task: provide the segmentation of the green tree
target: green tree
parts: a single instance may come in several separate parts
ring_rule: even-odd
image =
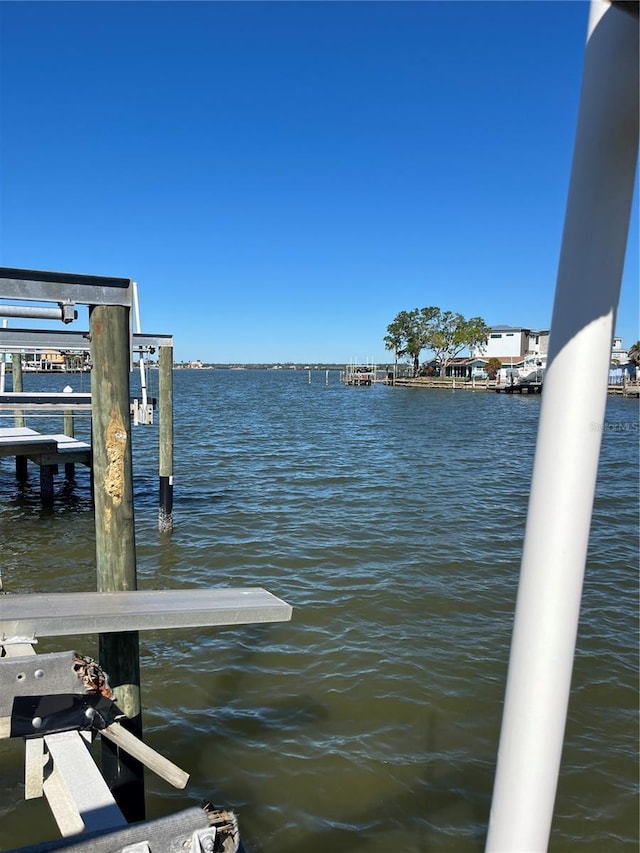
[[[629,361],[635,364],[636,366],[640,366],[640,340],[631,346],[629,350],[628,357]]]
[[[461,314],[448,311],[439,313],[431,328],[431,333],[427,341],[428,348],[432,350],[436,359],[440,362],[440,375],[444,378],[449,362],[465,349],[479,349],[482,353],[482,348],[486,345],[490,332],[489,328],[481,317],[474,317],[467,320]]]
[[[430,340],[433,333],[433,325],[441,313],[439,308],[433,306],[399,312],[387,329],[387,334],[384,338],[385,348],[395,352],[396,356],[401,358],[407,356],[412,360],[414,377],[418,373],[420,362],[420,355],[423,350],[430,346]]]
[[[486,367],[486,371],[489,378],[493,380],[495,378],[502,366],[501,360],[496,357],[492,357],[488,359]]]

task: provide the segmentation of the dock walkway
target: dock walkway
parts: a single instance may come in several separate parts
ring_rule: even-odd
[[[536,381],[534,382],[523,382],[511,384],[504,384],[495,388],[496,393],[511,394],[538,394],[542,393],[543,384],[542,381]]]
[[[40,466],[41,501],[50,504],[53,500],[53,478],[61,464],[65,465],[65,473],[69,479],[73,479],[74,465],[79,464],[92,468],[92,449],[90,444],[60,433],[44,435],[28,427],[0,427],[0,458],[16,457],[16,474],[19,479],[26,479],[26,459]]]
[[[0,411],[40,411],[61,412],[69,409],[90,411],[92,407],[91,394],[72,392],[53,393],[41,392],[30,393],[26,392],[2,392],[0,396]]]
[[[78,463],[91,467],[91,445],[61,433],[55,434],[42,434],[28,427],[5,427],[0,429],[0,457],[25,456],[39,465],[54,465],[70,463]]]

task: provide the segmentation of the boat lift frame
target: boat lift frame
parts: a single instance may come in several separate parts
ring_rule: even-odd
[[[132,366],[132,313],[135,284],[130,279],[0,267],[0,300],[65,304],[68,317],[69,306],[84,305],[89,307],[89,336],[92,365],[92,473],[96,543],[96,584],[98,593],[137,590],[129,379]],[[139,632],[132,626],[129,630],[109,631],[98,634],[100,662],[111,676],[114,694],[131,734],[140,738],[142,734],[139,646]],[[119,807],[129,822],[144,819],[144,783],[141,763],[120,753],[117,747],[103,741],[102,759],[103,773]],[[172,347],[162,347],[160,381],[172,390]],[[169,410],[164,435],[168,440],[171,467],[173,462],[173,419]],[[169,498],[172,507],[172,471]],[[161,500],[163,474],[161,461]]]

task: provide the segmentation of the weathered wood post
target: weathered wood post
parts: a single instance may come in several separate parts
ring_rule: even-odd
[[[21,393],[23,389],[22,361],[20,353],[12,353],[12,390],[16,393]],[[27,458],[24,456],[16,456],[16,478],[19,480],[27,480]],[[26,424],[23,410],[16,410],[14,418],[15,428],[24,428]]]
[[[41,502],[43,506],[48,507],[53,506],[54,500],[54,475],[58,470],[57,465],[40,464],[40,486]]]
[[[129,408],[130,336],[130,308],[121,306],[101,305],[90,308],[90,328],[92,368],[92,431],[96,545],[97,589],[102,592],[128,591],[137,589],[130,415]],[[123,723],[140,738],[142,731],[138,632],[99,634],[99,661],[109,677],[117,705],[127,718]],[[104,776],[127,820],[136,821],[144,818],[144,785],[142,765],[104,738],[102,744],[102,764]]]
[[[20,353],[12,353],[12,390],[16,393],[21,393],[23,390],[23,383],[22,362]],[[21,428],[26,426],[23,410],[16,410],[15,415],[15,426]]]
[[[72,408],[64,410],[63,427],[64,434],[72,438],[74,437],[74,416]],[[75,478],[75,463],[65,463],[65,477],[68,482],[73,482]],[[68,385],[62,390],[66,393],[72,393],[72,388]]]
[[[160,494],[159,517],[159,530],[165,532],[173,530],[173,347],[159,347],[159,480]]]

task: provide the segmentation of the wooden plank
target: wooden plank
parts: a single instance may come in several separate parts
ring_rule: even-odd
[[[145,591],[32,594],[17,594],[3,597],[0,609],[0,641],[14,637],[36,637],[193,627],[199,627],[286,621],[291,618],[292,610],[291,606],[262,588],[219,588]]]
[[[5,411],[19,409],[19,410],[54,411],[62,409],[90,410],[92,408],[91,401],[91,394],[71,392],[52,393],[30,392],[5,392],[0,394],[0,410]]]
[[[83,449],[90,450],[91,446],[89,443],[81,441],[63,433],[61,434],[51,434],[46,437],[54,439],[57,443],[59,453],[64,453],[68,451],[72,451],[78,449]]]
[[[77,449],[69,448],[62,453],[58,452],[42,454],[29,454],[29,458],[34,462],[41,465],[80,464],[91,467],[91,451],[80,448]]]
[[[46,436],[37,435],[35,436],[26,436],[15,438],[8,437],[4,438],[0,437],[0,458],[15,456],[28,456],[34,453],[55,453],[57,450],[57,444],[55,440]]]
[[[40,435],[36,430],[22,426],[17,426],[15,427],[0,427],[0,438],[17,437],[22,437],[32,435]]]
[[[0,428],[0,457],[13,456],[26,456],[32,461],[41,465],[53,465],[75,463],[90,466],[91,462],[91,445],[64,434],[53,434],[43,435],[30,428],[17,428]]]
[[[86,830],[110,829],[126,825],[126,821],[115,802],[107,785],[92,758],[83,739],[78,732],[71,731],[44,736],[45,745],[53,761],[53,772],[44,783],[44,791],[62,835],[67,836]]]
[[[44,748],[44,740],[40,737],[35,738],[29,738],[25,740],[25,800],[38,798],[42,797],[44,792],[43,788],[44,776],[43,770],[47,760]]]
[[[58,403],[9,403],[0,399],[0,411],[5,411],[10,412],[19,411],[23,416],[25,412],[49,412],[62,413],[69,408],[80,411],[91,411],[91,404],[79,404],[65,405],[62,401]]]
[[[149,769],[178,789],[185,789],[190,775],[184,771],[172,762],[154,750],[117,722],[115,722],[100,730],[101,737],[109,739],[132,756]]]
[[[81,441],[64,434],[53,434],[47,437],[54,439],[57,445],[55,453],[51,454],[41,454],[39,458],[33,457],[32,461],[42,465],[50,465],[76,463],[91,466],[91,444]]]

